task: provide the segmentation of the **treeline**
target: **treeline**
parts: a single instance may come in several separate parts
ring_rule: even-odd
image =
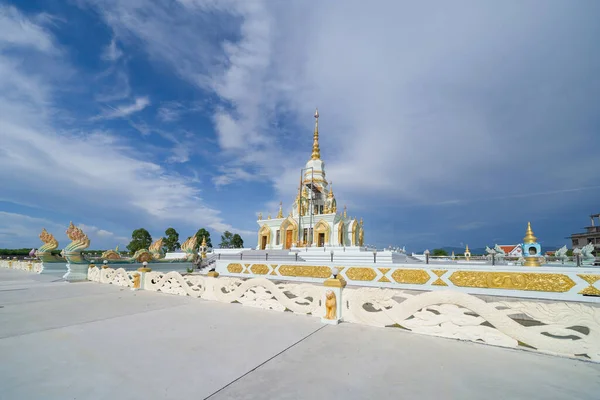
[[[32,248],[22,248],[20,249],[0,249],[0,256],[28,256]],[[96,253],[101,254],[106,250],[87,250],[87,249],[83,251],[86,253]],[[50,252],[53,255],[60,255],[62,249],[57,249]]]
[[[132,239],[126,247],[132,254],[141,249],[148,249],[154,240],[146,228],[140,228],[133,231],[131,235]],[[174,228],[170,227],[165,232],[163,239],[163,252],[173,252],[181,249],[180,237],[178,232]],[[243,240],[239,234],[225,231],[221,236],[220,248],[243,248],[244,245]],[[195,234],[197,240],[195,250],[199,249],[205,237],[207,248],[213,248],[210,232],[204,228],[200,228]],[[190,239],[193,236],[189,236],[186,240]]]

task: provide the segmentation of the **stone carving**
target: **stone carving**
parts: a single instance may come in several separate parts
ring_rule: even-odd
[[[123,268],[114,269],[112,268],[103,268],[99,270],[100,272],[100,283],[106,283],[124,287],[134,287],[134,279],[132,275],[138,273],[133,271],[127,271]],[[91,267],[88,271],[88,280],[90,280],[90,270],[94,270]]]
[[[554,255],[557,261],[564,263],[564,262],[569,260],[569,258],[567,255],[568,250],[566,245],[555,251]]]
[[[596,257],[591,253],[594,251],[594,246],[592,243],[588,243],[587,245],[581,248],[582,265],[593,265]]]
[[[331,290],[326,291],[326,303],[325,301],[326,310],[325,319],[334,320],[336,319],[336,315],[337,305],[335,293]]]
[[[101,269],[95,266],[94,266],[88,269],[88,280],[91,281],[96,282],[100,282],[100,273]]]
[[[35,253],[35,256],[44,262],[64,262],[63,258],[51,254],[51,251],[58,248],[59,244],[53,235],[47,232],[45,227],[39,235],[40,240],[44,243]]]
[[[195,297],[201,297],[205,290],[206,285],[204,276],[194,275],[189,275],[183,276],[177,272],[173,271],[167,273],[155,272],[150,272],[145,274],[145,279],[144,286],[145,290],[158,291],[165,293]]]
[[[160,259],[164,258],[165,256],[163,249],[163,242],[164,238],[160,238],[150,245],[149,249],[148,249],[151,254],[152,258],[157,260]]]
[[[414,332],[465,340],[480,341],[489,344],[508,347],[518,347],[520,342],[543,352],[573,356],[585,355],[595,361],[600,361],[600,308],[576,303],[555,302],[551,303],[521,302],[508,302],[488,303],[474,296],[463,293],[450,291],[436,291],[413,295],[397,290],[373,288],[362,288],[358,289],[345,289],[342,316],[347,321],[383,327],[395,324]],[[521,313],[540,323],[525,327],[513,318]],[[584,332],[580,329],[572,329],[576,326],[585,327]]]
[[[464,271],[455,271],[450,275],[449,280],[455,285],[461,287],[487,288],[496,289],[505,289],[550,292],[567,292],[576,285],[574,281],[566,275],[562,274],[540,273],[500,272]]]

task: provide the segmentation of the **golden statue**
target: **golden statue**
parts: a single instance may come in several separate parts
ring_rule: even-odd
[[[326,303],[325,301],[326,310],[325,319],[334,320],[336,319],[337,308],[337,304],[335,294],[333,291],[329,290],[326,293]]]
[[[135,289],[139,289],[140,287],[140,274],[138,273],[134,273],[133,275],[132,273],[133,281],[133,288]]]

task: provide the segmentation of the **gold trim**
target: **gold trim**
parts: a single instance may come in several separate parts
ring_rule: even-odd
[[[406,284],[417,284],[421,285],[426,283],[430,280],[430,276],[425,270],[405,269],[397,269],[393,271],[391,276],[396,282]]]
[[[217,278],[219,275],[219,273],[215,271],[209,271],[207,274],[208,278],[209,277]]]
[[[385,276],[382,276],[378,281],[379,282],[388,283],[392,282]]]
[[[323,282],[324,286],[328,287],[332,287],[341,288],[345,287],[347,283],[344,279],[340,278],[330,278],[328,279],[327,279]]]
[[[432,285],[441,286],[449,286],[440,278],[449,270],[432,270],[432,272],[439,278],[437,279],[432,284]]]
[[[289,216],[281,223],[280,228],[281,235],[283,236],[282,241],[284,250],[288,248],[286,246],[287,238],[287,231],[290,230],[292,231],[292,244],[298,242],[298,225],[296,221],[290,216]]]
[[[449,279],[453,284],[459,287],[467,287],[497,289],[552,292],[567,292],[575,286],[575,282],[566,275],[561,274],[543,273],[495,272],[463,271],[457,271],[452,273]]]
[[[581,278],[586,281],[589,285],[589,286],[580,291],[579,294],[588,295],[600,296],[600,290],[595,287],[594,284],[598,281],[600,280],[600,275],[584,274],[578,274],[577,276]]]
[[[281,265],[278,270],[280,276],[306,277],[317,278],[329,278],[331,275],[331,269],[326,266],[308,266],[286,265]]]
[[[150,272],[153,270],[151,268],[147,267],[140,267],[142,268],[138,268],[139,273],[140,272],[145,272],[143,273]]]
[[[356,281],[373,281],[377,277],[377,273],[371,268],[354,267],[350,267],[346,272],[346,276],[349,280]]]
[[[267,265],[263,264],[255,264],[250,267],[250,271],[255,274],[258,275],[265,275],[269,273],[269,268]]]
[[[233,273],[238,273],[238,274],[242,272],[244,268],[243,268],[241,264],[237,263],[231,263],[233,264],[229,264],[227,267],[228,272]]]
[[[318,234],[323,233],[325,234],[324,246],[330,244],[330,236],[331,230],[329,225],[325,220],[321,219],[315,225],[313,229],[313,243],[316,243],[318,246]]]

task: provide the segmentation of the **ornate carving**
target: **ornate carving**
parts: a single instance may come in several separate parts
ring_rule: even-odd
[[[134,273],[133,275],[132,273],[133,283],[133,288],[135,289],[139,289],[140,287],[140,274],[138,273]]]
[[[183,276],[177,272],[172,271],[165,274],[158,272],[150,272],[146,273],[144,286],[145,290],[160,291],[165,293],[196,297],[200,297],[204,294],[206,286],[206,282],[204,277],[197,275],[189,275]]]
[[[576,284],[566,275],[560,274],[503,272],[460,271],[459,271],[452,273],[449,279],[454,285],[461,287],[489,288],[496,289],[504,289],[551,292],[567,292]]]
[[[111,260],[117,260],[122,258],[120,254],[118,252],[118,245],[116,250],[109,250],[102,253],[101,257],[102,259]]]
[[[589,295],[600,296],[600,290],[595,287],[594,284],[598,281],[600,280],[600,275],[580,274],[578,274],[579,277],[583,279],[590,284],[589,285],[589,286],[580,291],[579,294]]]
[[[70,221],[70,224],[66,231],[67,236],[72,242],[68,244],[62,252],[69,263],[77,264],[85,262],[81,255],[81,251],[89,247],[90,241],[84,232],[79,228],[75,226]]]
[[[371,268],[359,267],[350,267],[346,272],[346,276],[349,280],[358,281],[372,281],[377,277],[377,273]]]
[[[334,320],[336,319],[337,309],[337,305],[335,293],[331,290],[326,291],[326,299],[325,304],[326,308],[325,319]]]
[[[165,257],[163,249],[164,239],[165,238],[160,238],[150,245],[149,249],[148,249],[151,254],[153,259],[161,259]]]
[[[242,273],[243,269],[244,269],[241,264],[237,263],[232,263],[227,266],[227,270],[231,273]]]
[[[265,275],[269,273],[269,268],[267,265],[263,264],[254,264],[249,268],[251,272],[257,275]]]
[[[432,283],[432,285],[441,286],[449,286],[441,279],[440,278],[448,271],[446,270],[432,270],[432,272],[438,276],[438,279]]]
[[[331,276],[331,268],[324,266],[311,266],[285,265],[281,265],[278,271],[281,276],[305,277],[318,278],[327,278]]]
[[[411,269],[395,269],[392,274],[392,279],[399,283],[410,284],[423,284],[427,283],[430,279],[429,274],[425,270]]]
[[[39,253],[49,252],[49,251],[57,249],[59,244],[52,234],[48,233],[45,228],[44,228],[40,234],[39,236],[40,240],[44,243],[38,250]]]

